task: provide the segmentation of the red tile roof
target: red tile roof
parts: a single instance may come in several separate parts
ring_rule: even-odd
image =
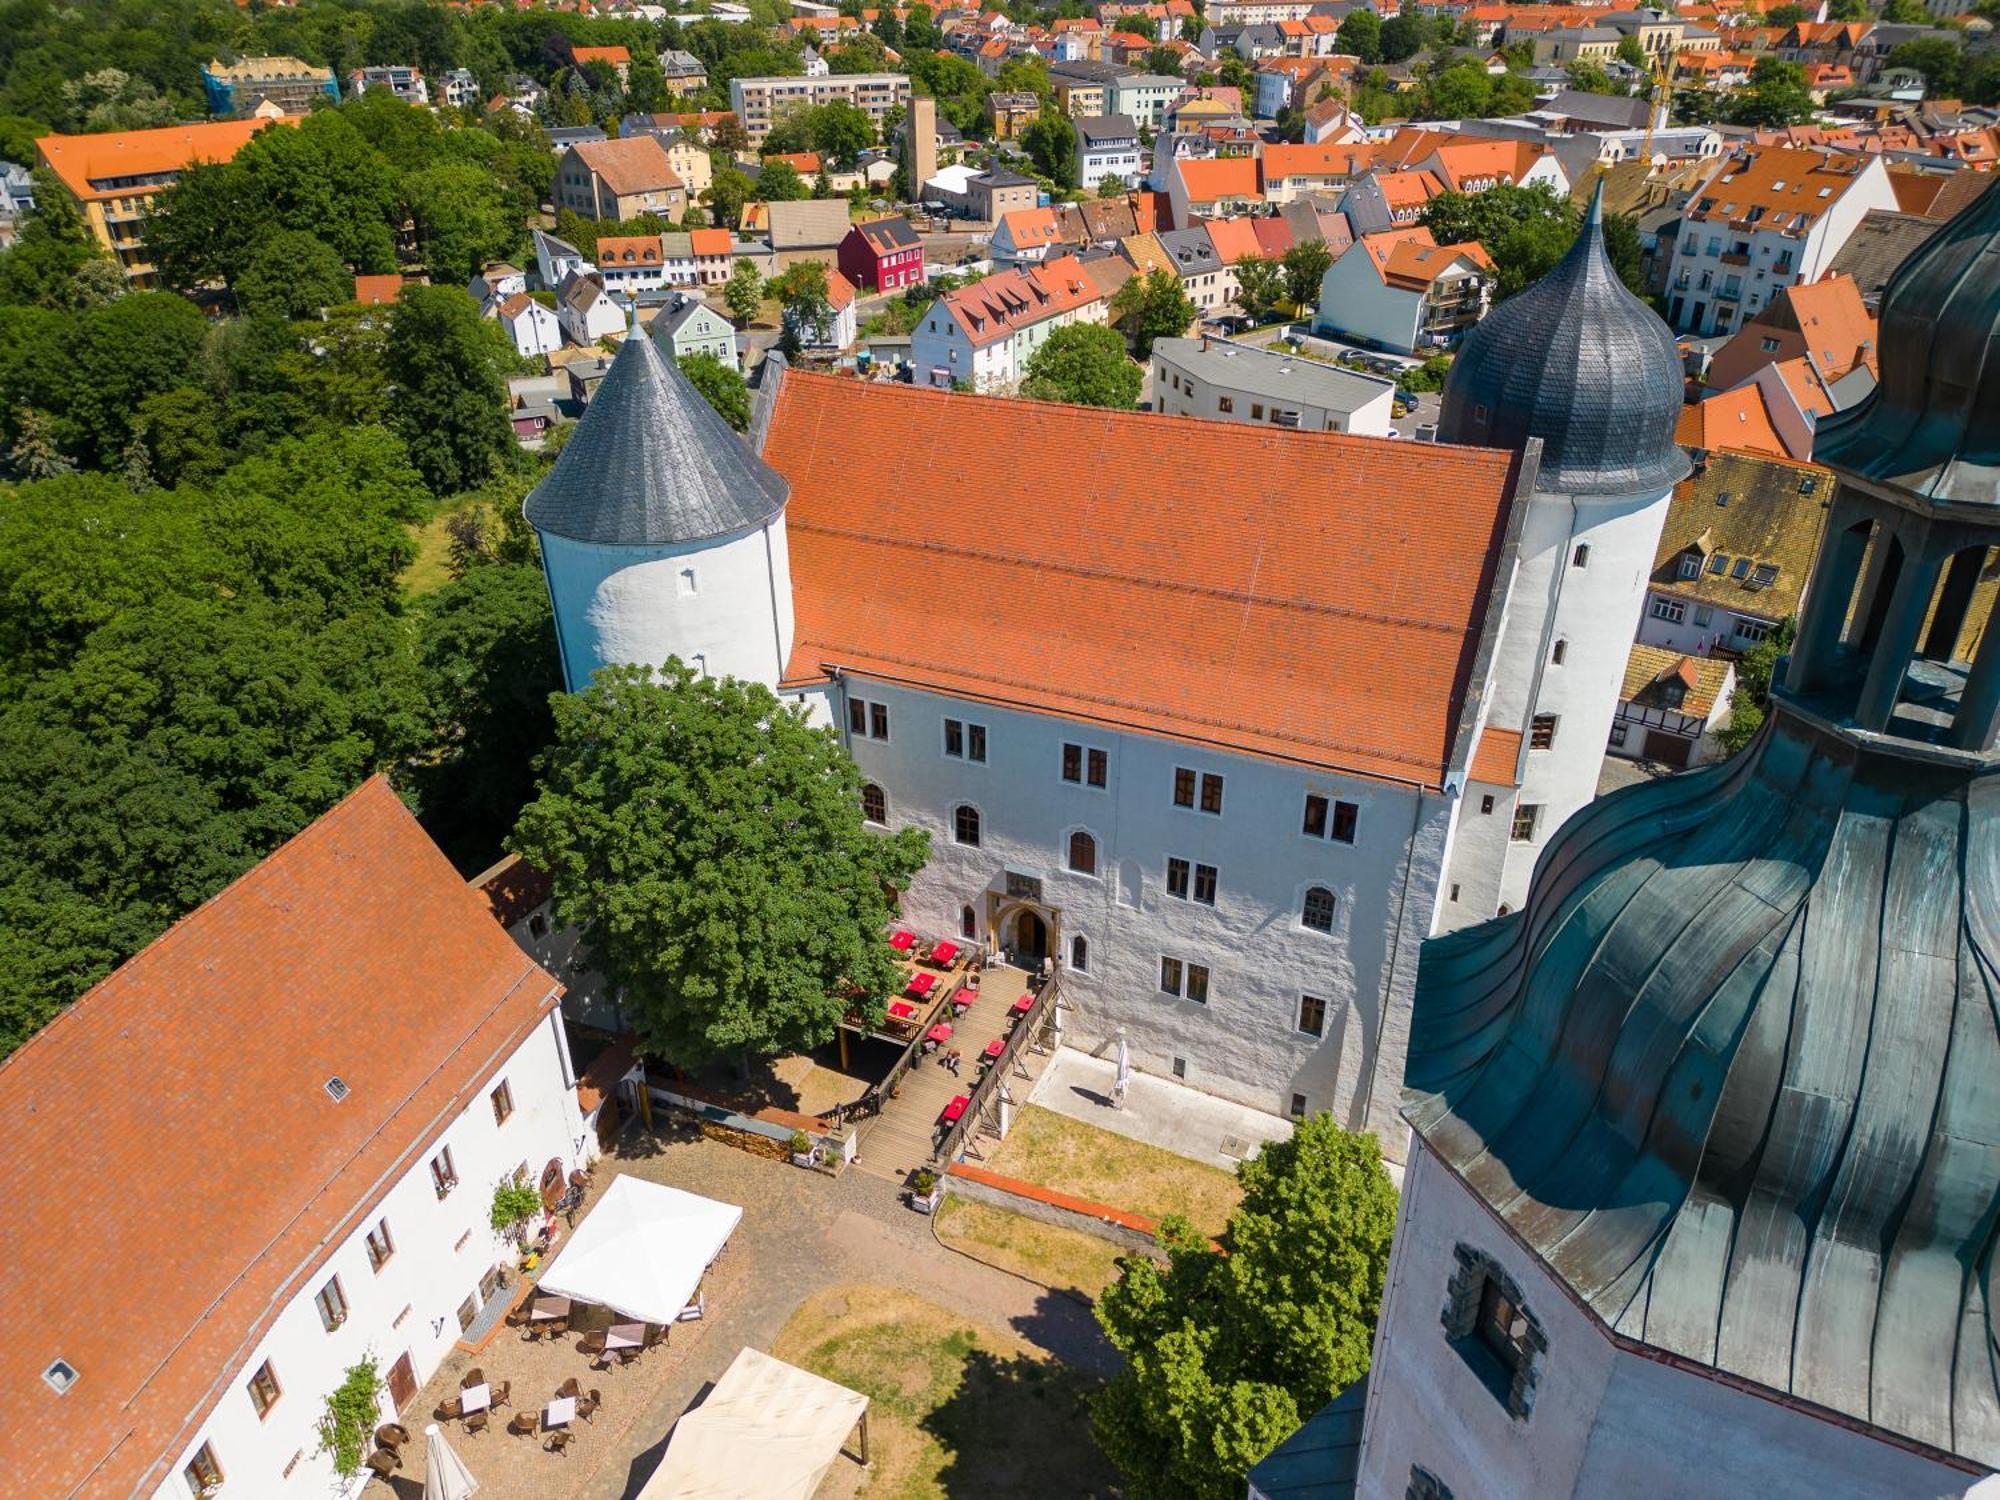
[[[625,139],[581,143],[571,148],[588,169],[601,179],[610,192],[620,197],[683,187],[682,179],[673,171],[665,149],[656,137],[640,135]]]
[[[314,1286],[314,1274],[554,1005],[558,986],[493,921],[484,898],[452,869],[384,779],[377,776],[100,983],[0,1066],[0,1129],[8,1143],[0,1191],[19,1210],[8,1243],[9,1281],[17,1289],[0,1367],[21,1430],[8,1448],[8,1488],[25,1495],[154,1493],[218,1400],[242,1398],[243,1364],[278,1311]],[[40,1372],[61,1357],[81,1375],[61,1399],[45,1394]],[[350,1090],[337,1104],[323,1087],[334,1076]]]
[[[1248,753],[1437,787],[1444,778],[1507,512],[1513,457],[1503,452],[974,397],[790,371],[784,375],[763,456],[791,483],[787,520],[797,616],[788,682],[819,681],[831,669]],[[1046,554],[998,542],[1042,521],[1054,502],[1066,512],[1065,547]],[[941,611],[927,592],[880,585],[924,575],[953,578],[953,605]]]
[[[612,266],[661,265],[663,258],[663,242],[659,235],[637,235],[633,236],[601,236],[597,243],[597,261],[600,266]]]
[[[1256,161],[1247,155],[1242,157],[1192,158],[1180,160],[1176,165],[1189,200],[1194,203],[1207,203],[1231,199],[1260,200]]]
[[[1233,265],[1244,258],[1259,256],[1262,252],[1252,220],[1246,218],[1206,219],[1203,223],[1218,259],[1226,266]]]
[[[957,321],[973,348],[981,348],[1046,319],[1097,300],[1096,286],[1074,255],[1066,255],[1039,265],[1003,270],[943,296],[936,305]]]
[[[271,124],[296,125],[297,116],[277,120],[257,119],[220,121],[123,132],[42,136],[35,141],[38,153],[75,197],[85,200],[159,190],[155,187],[94,186],[126,179],[178,172],[198,161],[223,162],[231,160],[256,133]]]
[[[397,301],[404,283],[404,277],[395,273],[357,275],[354,279],[355,301],[367,305],[382,305]]]
[[[696,257],[727,255],[730,251],[732,242],[729,230],[718,228],[690,230],[691,249]]]
[[[1517,731],[1500,728],[1489,724],[1482,729],[1467,773],[1471,780],[1495,785],[1514,786],[1519,785],[1518,770],[1522,735]]]

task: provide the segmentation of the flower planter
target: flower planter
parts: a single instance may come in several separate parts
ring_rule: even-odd
[[[818,1161],[818,1154],[816,1150],[809,1150],[804,1152],[794,1151],[790,1153],[790,1160],[793,1165],[805,1168],[810,1168],[816,1166]]]

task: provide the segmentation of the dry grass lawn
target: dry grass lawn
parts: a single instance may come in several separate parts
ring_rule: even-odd
[[[1118,1482],[1090,1436],[1084,1401],[1097,1382],[1050,1360],[1014,1335],[981,1325],[936,1303],[887,1287],[852,1284],[822,1291],[800,1307],[776,1339],[773,1354],[870,1396],[871,1470],[857,1492],[871,1500],[978,1495],[981,1500],[1116,1497]],[[823,1494],[853,1493],[855,1464],[843,1457],[831,1472]]]
[[[1042,1223],[1020,1214],[948,1195],[936,1215],[936,1231],[943,1242],[987,1263],[1055,1289],[1072,1290],[1093,1301],[1118,1276],[1117,1259],[1123,1252],[1117,1245],[1090,1233]]]
[[[404,596],[407,600],[416,600],[442,587],[449,579],[450,542],[445,523],[452,511],[441,509],[420,526],[412,528],[418,549],[416,557],[403,573],[400,581]]]
[[[1233,1174],[1168,1151],[1076,1121],[1037,1105],[1023,1111],[997,1153],[986,1164],[995,1172],[1157,1219],[1176,1212],[1187,1216],[1197,1228],[1211,1235],[1220,1232],[1242,1195]]]

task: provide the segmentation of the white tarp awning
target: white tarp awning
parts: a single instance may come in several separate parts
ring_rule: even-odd
[[[629,1319],[657,1324],[671,1324],[694,1297],[705,1270],[725,1246],[743,1211],[737,1207],[629,1175],[618,1176],[538,1281],[537,1292],[605,1306]]]
[[[666,1453],[638,1500],[809,1500],[867,1410],[867,1396],[745,1346],[700,1407],[682,1416],[673,1430]]]

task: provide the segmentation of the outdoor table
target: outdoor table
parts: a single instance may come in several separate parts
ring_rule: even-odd
[[[475,1412],[486,1410],[490,1408],[490,1389],[486,1383],[464,1389],[460,1396],[460,1416],[468,1416]]]
[[[949,1023],[939,1022],[931,1027],[926,1034],[927,1040],[940,1045],[951,1038],[954,1029]]]
[[[536,1298],[531,1314],[531,1321],[541,1321],[567,1316],[571,1310],[571,1301],[568,1297],[549,1296]]]
[[[958,957],[959,949],[952,941],[940,941],[933,950],[930,961],[940,967],[948,966]]]
[[[565,1427],[574,1419],[576,1412],[576,1398],[564,1397],[551,1401],[545,1409],[544,1423],[547,1428]]]
[[[1011,1012],[1017,1016],[1024,1016],[1034,1007],[1035,997],[1032,993],[1023,993],[1011,1006]]]
[[[942,1110],[941,1118],[945,1124],[956,1123],[964,1114],[970,1105],[969,1095],[957,1095]]]
[[[916,1012],[915,1007],[904,1000],[891,1001],[887,1008],[887,1013],[890,1019],[901,1021],[912,1019]]]
[[[937,976],[929,973],[920,973],[913,976],[907,987],[907,992],[920,998],[928,996],[937,983]]]
[[[897,930],[890,935],[888,941],[892,948],[900,952],[909,952],[914,945],[915,941],[915,935],[907,930]]]
[[[644,1344],[644,1324],[614,1324],[608,1331],[605,1341],[605,1350],[612,1351],[628,1348],[642,1348]]]
[[[1004,1052],[1005,1042],[1004,1038],[996,1037],[989,1041],[983,1050],[983,1056],[990,1060],[998,1060]]]
[[[976,998],[976,992],[969,991],[961,987],[951,995],[950,1000],[955,1017],[962,1018]]]

